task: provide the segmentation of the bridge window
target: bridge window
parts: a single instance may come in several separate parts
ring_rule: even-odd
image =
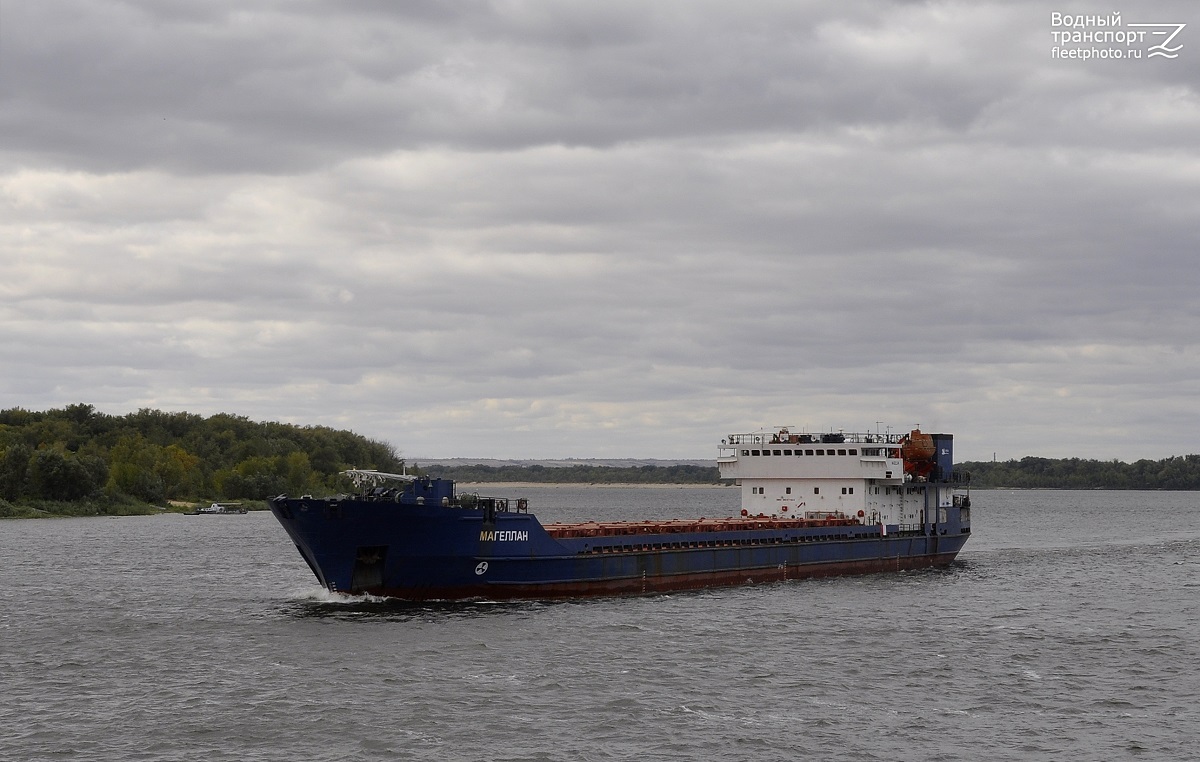
[[[820,494],[819,490],[821,489],[818,487],[814,487],[814,495]]]

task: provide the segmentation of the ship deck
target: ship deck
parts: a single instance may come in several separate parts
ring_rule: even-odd
[[[588,537],[605,537],[683,533],[717,533],[741,531],[801,529],[863,525],[857,518],[827,518],[819,519],[777,518],[765,516],[715,519],[702,518],[633,522],[594,522],[545,524],[544,528],[551,537],[557,539]]]

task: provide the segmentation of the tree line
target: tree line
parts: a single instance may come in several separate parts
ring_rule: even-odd
[[[219,414],[206,417],[189,413],[144,409],[122,416],[103,414],[87,403],[39,412],[16,408],[0,410],[0,515],[18,515],[5,507],[42,501],[103,505],[105,501],[139,501],[149,505],[171,500],[258,500],[278,494],[322,494],[343,490],[337,472],[353,467],[398,472],[405,464],[391,445],[345,431],[324,427],[253,421],[238,415]],[[1026,457],[1019,460],[960,463],[955,468],[971,472],[973,487],[994,488],[1200,490],[1200,455],[1189,455],[1132,462]],[[619,467],[579,464],[570,466],[512,465],[435,466],[410,471],[468,482],[720,484],[717,468],[693,465]]]
[[[1200,490],[1200,455],[1193,454],[1156,460],[1140,460],[1130,463],[1073,458],[1057,459],[1034,457],[998,462],[966,462],[955,465],[955,471],[971,473],[971,485],[978,488],[1109,489],[1118,490]],[[428,466],[420,472],[462,482],[481,482],[681,484],[722,484],[718,468],[693,465],[621,467],[594,465],[574,465],[566,467],[534,465],[513,465],[497,466],[477,465],[447,466]]]
[[[89,404],[77,404],[36,413],[19,408],[0,410],[0,500],[15,503],[34,501],[74,502],[130,499],[151,503],[202,498],[222,500],[261,499],[282,493],[297,494],[337,491],[337,472],[352,467],[396,471],[404,465],[391,445],[348,432],[320,426],[301,426],[272,422],[254,422],[242,416],[219,414],[206,417],[189,413],[145,409],[123,416],[104,415]]]
[[[1200,490],[1200,455],[1191,454],[1156,460],[1142,459],[1129,464],[1118,460],[1105,461],[1073,458],[1056,459],[1033,457],[997,462],[968,462],[956,465],[955,470],[965,470],[971,473],[973,486],[987,488],[1109,489],[1114,490]]]
[[[420,469],[421,473],[462,482],[486,483],[491,482],[571,483],[608,484],[721,484],[718,468],[686,464],[666,466],[634,466],[628,467],[576,464],[569,466],[546,466],[536,465],[506,465],[502,466],[470,465],[453,466],[433,465]]]

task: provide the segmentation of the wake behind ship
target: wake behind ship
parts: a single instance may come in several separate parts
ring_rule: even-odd
[[[948,434],[795,434],[785,430],[730,435],[721,442],[717,461],[722,478],[741,486],[741,515],[722,519],[556,524],[541,524],[525,501],[458,493],[453,481],[358,470],[345,471],[356,492],[324,498],[277,496],[268,503],[321,584],[333,592],[373,594],[411,600],[497,599],[545,599],[661,592],[834,575],[892,571],[950,564],[970,535],[969,478],[953,471],[953,437]]]

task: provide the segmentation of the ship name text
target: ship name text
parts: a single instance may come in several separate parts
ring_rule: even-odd
[[[528,531],[510,530],[497,531],[493,530],[482,530],[480,533],[480,542],[486,542],[493,541],[497,542],[528,541]]]

